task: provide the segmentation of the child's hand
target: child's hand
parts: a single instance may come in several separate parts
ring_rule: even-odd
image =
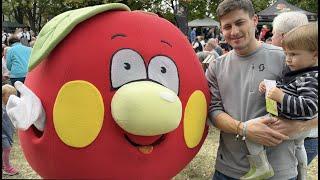
[[[259,92],[261,93],[265,93],[266,91],[266,87],[264,81],[262,81],[259,85]]]
[[[276,101],[276,102],[281,103],[282,103],[282,102],[284,95],[283,91],[280,89],[276,87],[272,88],[267,94],[267,98],[269,98]]]

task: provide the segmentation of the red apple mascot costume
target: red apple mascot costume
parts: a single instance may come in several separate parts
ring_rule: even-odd
[[[198,152],[207,134],[206,116],[208,103],[210,99],[207,82],[200,64],[191,46],[186,38],[176,27],[166,20],[150,13],[132,11],[123,4],[113,3],[68,11],[57,16],[48,22],[41,31],[32,51],[29,67],[29,73],[24,84],[18,82],[14,85],[21,93],[21,97],[11,96],[7,107],[8,113],[14,124],[19,130],[19,137],[24,154],[31,167],[43,178],[58,179],[89,179],[93,178],[108,179],[169,179],[173,177],[187,165]]]

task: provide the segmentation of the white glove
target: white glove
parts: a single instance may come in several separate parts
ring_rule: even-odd
[[[40,100],[34,93],[21,82],[17,80],[14,84],[15,88],[21,93],[20,98],[14,95],[10,95],[6,107],[7,113],[12,122],[15,127],[19,129],[24,131],[28,129],[33,123],[37,129],[41,131],[45,130],[44,129],[45,121],[46,119],[44,110]]]

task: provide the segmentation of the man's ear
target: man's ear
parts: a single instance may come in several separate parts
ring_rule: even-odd
[[[318,61],[318,51],[314,51],[313,54],[313,60]]]
[[[258,23],[258,17],[255,13],[252,18],[252,19],[254,23],[255,28],[256,27]]]

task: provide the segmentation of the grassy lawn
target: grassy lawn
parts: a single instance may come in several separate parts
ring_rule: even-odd
[[[172,180],[188,180],[190,179],[195,180],[207,180],[212,178],[212,175],[214,164],[219,138],[219,131],[214,128],[210,128],[208,136],[204,144],[199,152],[195,158],[177,175]],[[13,151],[11,155],[11,163],[21,172],[17,175],[13,176],[2,175],[2,179],[40,179],[41,177],[34,172],[25,159],[23,154],[20,148],[19,141],[15,133],[15,142],[13,147]],[[309,166],[308,173],[308,180],[314,180],[318,179],[318,155]]]

